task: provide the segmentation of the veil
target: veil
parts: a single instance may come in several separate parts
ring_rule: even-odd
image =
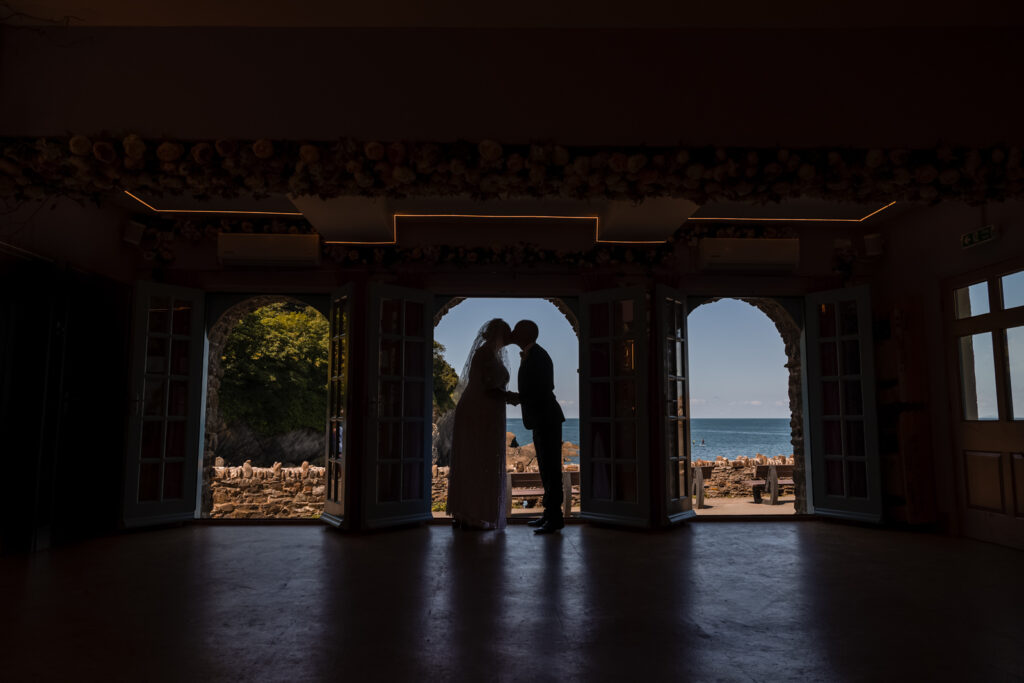
[[[462,371],[459,376],[459,380],[453,393],[454,402],[457,404],[469,383],[473,360],[477,352],[487,341],[485,335],[489,327],[502,319],[498,318],[494,318],[483,324],[479,330],[471,346]],[[505,368],[509,368],[506,349],[506,345],[495,351],[495,355]]]

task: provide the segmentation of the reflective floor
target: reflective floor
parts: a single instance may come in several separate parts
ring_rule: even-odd
[[[502,533],[457,531],[438,525],[353,537],[315,526],[195,526],[102,539],[31,556],[0,560],[3,600],[0,681],[536,681],[540,680],[813,681],[1003,681],[1024,679],[1024,553],[972,541],[815,522],[719,522],[648,534],[570,524],[560,535],[536,536],[519,524]]]

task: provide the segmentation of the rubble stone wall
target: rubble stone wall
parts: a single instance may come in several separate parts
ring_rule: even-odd
[[[283,467],[278,462],[272,467],[252,467],[248,461],[240,467],[213,466],[209,486],[212,496],[211,518],[289,519],[316,518],[322,514],[325,496],[325,467],[310,466],[306,461],[300,467]]]

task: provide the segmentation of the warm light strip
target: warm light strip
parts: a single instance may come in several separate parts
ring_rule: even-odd
[[[347,244],[366,245],[395,244],[397,240],[397,222],[399,218],[449,218],[490,219],[522,219],[526,220],[541,219],[576,220],[594,220],[596,227],[599,223],[599,216],[563,216],[541,215],[502,215],[480,214],[427,214],[395,213],[392,218],[393,236],[391,241],[364,242],[354,241],[325,241],[326,244]]]
[[[231,210],[213,210],[191,209],[160,209],[153,206],[143,200],[139,197],[124,189],[124,193],[147,208],[155,212],[162,213],[216,214],[245,215],[271,215],[297,217],[304,215],[300,212],[249,211]]]
[[[858,222],[862,222],[892,206],[897,201],[894,201],[860,218],[843,219],[837,218],[771,218],[763,217],[759,218],[749,217],[744,218],[738,217],[690,217],[688,221],[721,221],[744,222]]]

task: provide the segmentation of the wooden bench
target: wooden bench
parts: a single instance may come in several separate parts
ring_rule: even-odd
[[[542,497],[544,493],[543,484],[539,472],[508,472],[506,478],[506,515],[511,515],[513,498]],[[571,514],[572,500],[572,495],[580,493],[580,471],[563,471],[562,475],[563,497],[563,514],[567,517]]]
[[[754,503],[762,503],[761,493],[767,488],[770,494],[770,504],[774,505],[778,503],[778,499],[781,487],[785,485],[795,485],[793,477],[794,465],[756,465],[754,479],[744,482],[752,487]]]
[[[691,465],[692,479],[692,490],[691,495],[696,495],[696,505],[699,510],[705,508],[704,501],[705,493],[704,488],[709,485],[713,473],[714,465]]]

